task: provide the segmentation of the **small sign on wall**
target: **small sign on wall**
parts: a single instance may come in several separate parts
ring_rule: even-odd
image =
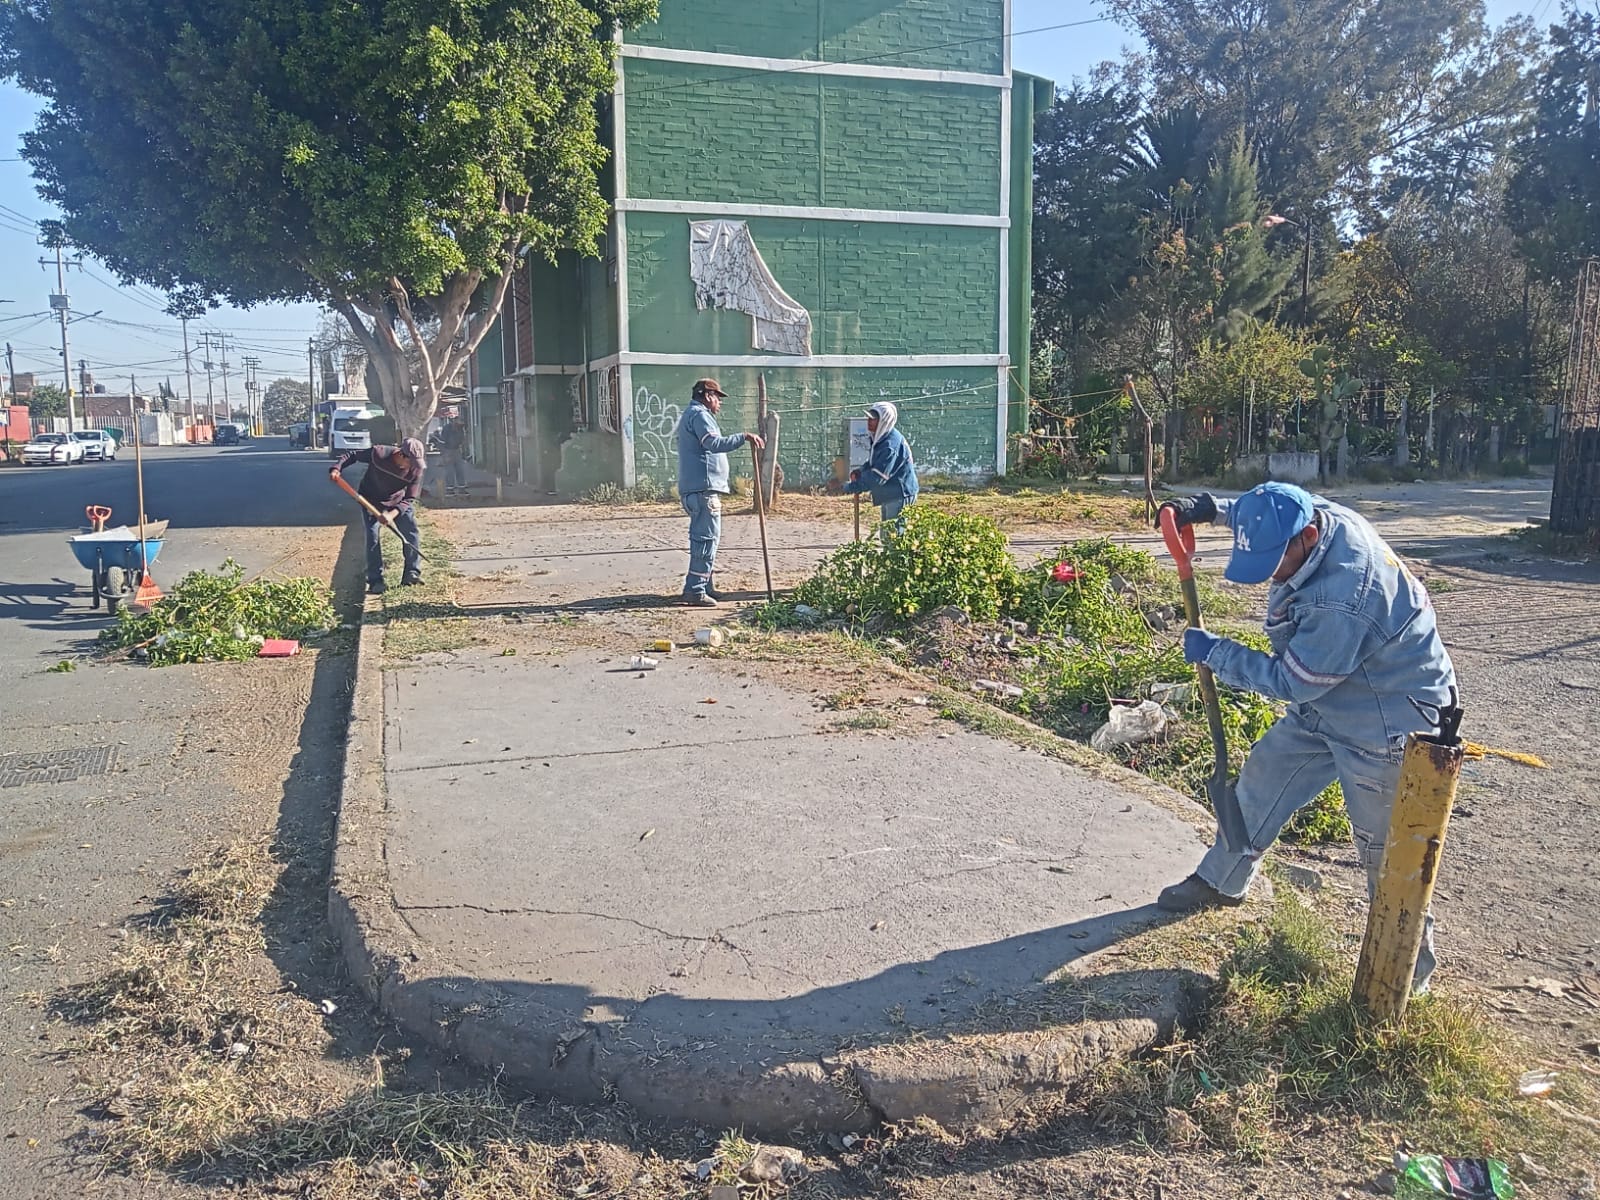
[[[857,470],[870,463],[872,447],[867,417],[848,417],[845,422],[846,444],[846,458],[850,470]]]

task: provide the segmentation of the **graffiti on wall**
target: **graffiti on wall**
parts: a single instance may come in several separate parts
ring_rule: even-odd
[[[647,472],[664,472],[675,465],[676,451],[672,441],[672,436],[681,415],[681,407],[665,401],[647,387],[642,386],[635,392],[632,437],[635,444],[636,463],[639,470]]]

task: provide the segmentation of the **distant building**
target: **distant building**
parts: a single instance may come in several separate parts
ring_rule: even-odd
[[[723,429],[753,428],[758,375],[765,372],[773,406],[782,416],[780,459],[789,486],[824,483],[846,453],[846,420],[877,400],[894,400],[922,471],[981,478],[1005,472],[1010,432],[1025,432],[1030,323],[1032,132],[1035,111],[1052,102],[1052,84],[1011,70],[1010,0],[883,0],[859,6],[808,0],[754,6],[748,0],[661,0],[659,21],[624,36],[601,133],[613,156],[603,184],[613,212],[600,259],[535,260],[517,271],[497,324],[474,357],[471,387],[478,463],[541,489],[575,495],[602,483],[673,482],[677,468],[672,433],[696,377],[714,374],[728,391]]]

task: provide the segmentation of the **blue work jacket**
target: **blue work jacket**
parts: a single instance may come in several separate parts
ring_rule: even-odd
[[[898,500],[911,504],[919,494],[919,486],[909,445],[898,430],[892,429],[874,444],[870,461],[860,471],[859,478],[846,483],[843,490],[848,494],[869,492],[873,503],[880,506]]]
[[[745,445],[746,439],[744,433],[728,436],[722,435],[714,416],[705,405],[696,402],[691,404],[680,420],[676,432],[676,445],[678,458],[678,489],[680,497],[705,492],[730,493],[730,471],[727,455]]]
[[[1456,680],[1453,665],[1437,630],[1435,613],[1426,589],[1364,518],[1350,510],[1315,496],[1314,513],[1321,537],[1302,568],[1285,583],[1271,583],[1265,629],[1272,651],[1266,654],[1224,638],[1207,659],[1219,681],[1293,705],[1308,725],[1326,738],[1369,753],[1392,755],[1402,748],[1406,735],[1428,727],[1410,700],[1445,705]],[[1219,499],[1215,523],[1229,525],[1232,503]]]

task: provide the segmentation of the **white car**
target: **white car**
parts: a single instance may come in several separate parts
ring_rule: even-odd
[[[39,465],[83,463],[86,457],[85,445],[74,434],[62,433],[43,433],[26,443],[22,449],[22,461],[24,465]]]
[[[72,436],[84,445],[85,461],[114,461],[117,454],[117,441],[103,430],[86,430],[75,432]]]

